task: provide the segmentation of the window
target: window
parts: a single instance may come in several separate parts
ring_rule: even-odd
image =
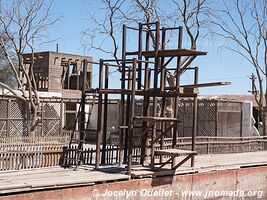
[[[65,129],[70,130],[74,130],[76,126],[75,121],[77,113],[76,108],[77,107],[76,103],[68,102],[69,103],[65,103],[65,121],[64,125]]]
[[[62,73],[66,75],[64,75],[61,77],[65,80],[64,81],[63,89],[77,90],[81,90],[82,88],[83,73],[78,69],[77,64],[78,63],[73,63],[68,65],[64,68],[65,72]],[[91,72],[87,72],[87,87],[90,87],[91,79]]]

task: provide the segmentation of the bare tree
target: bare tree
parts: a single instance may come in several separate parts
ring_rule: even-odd
[[[103,11],[103,18],[95,16],[95,13],[91,12],[89,13],[90,27],[83,32],[82,41],[84,48],[88,50],[96,50],[111,56],[117,60],[119,51],[119,43],[121,38],[120,35],[122,24],[133,25],[137,25],[141,22],[151,22],[160,19],[162,23],[170,22],[169,18],[167,17],[157,4],[157,1],[153,0],[99,0],[100,10]],[[150,32],[152,41],[153,44],[154,40],[155,42],[153,32]],[[150,29],[149,24],[146,28]]]
[[[17,84],[16,85],[16,81],[12,71],[13,70],[9,68],[8,62],[2,52],[2,50],[0,47],[0,82],[4,83],[4,84],[8,85],[12,88],[15,89]]]
[[[15,89],[16,89],[16,84],[17,86],[15,78],[13,74],[13,71],[8,67],[10,66],[5,65],[1,65],[0,70],[0,82],[9,86],[10,88]]]
[[[265,97],[265,105],[267,100],[267,28],[267,0],[234,0],[232,1],[223,1],[223,4],[221,8],[216,9],[216,13],[215,18],[212,22],[215,26],[211,31],[217,35],[225,39],[226,43],[224,47],[238,54],[248,61],[255,70],[258,82],[257,86],[258,86],[259,93],[254,93],[255,99],[259,107],[260,112],[263,120],[263,132],[265,136],[267,134],[266,129],[266,112],[263,107],[264,105],[264,95]]]
[[[31,118],[28,126],[30,132],[32,133],[38,122],[38,113],[39,99],[38,90],[35,79],[33,67],[35,56],[35,44],[45,35],[42,35],[47,29],[49,27],[55,23],[58,19],[53,19],[51,12],[52,6],[52,2],[46,4],[47,1],[43,0],[15,0],[11,1],[0,1],[0,46],[2,53],[6,59],[10,68],[13,73],[17,83],[19,92],[14,91],[10,86],[4,83],[0,82],[0,86],[8,90],[18,98],[28,103],[29,111],[31,114]],[[23,55],[26,51],[31,52],[31,56],[30,60],[24,60]],[[14,56],[17,64],[14,62]]]
[[[201,35],[203,37],[208,34],[207,33],[207,28],[209,24],[209,17],[212,13],[212,9],[210,8],[211,0],[173,0],[173,2],[176,6],[179,13],[179,15],[177,15],[175,19],[184,25],[185,28],[188,36],[189,36],[191,46],[190,48],[194,50],[196,49],[197,45],[197,41]]]

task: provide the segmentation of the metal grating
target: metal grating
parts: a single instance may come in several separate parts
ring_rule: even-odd
[[[59,135],[61,128],[61,117],[62,119],[61,112],[61,106],[62,106],[61,102],[43,102],[42,105],[42,136],[55,136]]]
[[[28,119],[26,105],[24,102],[18,100],[12,99],[9,100],[5,99],[1,99],[0,102],[0,137],[19,137],[28,135],[28,128],[27,130]],[[39,115],[38,115],[40,122],[35,130],[35,136],[58,136],[61,130],[62,108],[62,102],[54,102],[48,101],[50,102],[41,102],[39,111],[40,111]]]
[[[9,136],[13,137],[16,136],[27,136],[27,117],[25,109],[25,103],[24,103],[20,101],[10,101],[9,104],[9,115],[10,125]]]
[[[198,119],[197,124],[198,122],[197,131],[197,136],[207,136],[212,137],[216,136],[216,109],[217,103],[212,101],[200,101],[198,104]]]
[[[210,137],[216,136],[216,110],[217,102],[212,100],[199,100],[198,103],[198,108],[197,129],[197,136],[212,136]],[[193,129],[192,130],[193,118],[193,101],[191,100],[181,100],[179,101],[178,112],[178,119],[183,120],[181,121],[183,122],[178,124],[178,135],[181,137],[191,137]]]
[[[0,115],[0,119],[7,118],[7,105],[8,101],[6,100],[0,100],[0,111],[1,109]]]

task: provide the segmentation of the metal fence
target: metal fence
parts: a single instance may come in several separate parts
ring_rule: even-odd
[[[240,136],[242,130],[241,126],[242,126],[241,122],[242,118],[242,102],[233,102],[218,100],[200,99],[198,101],[197,132],[197,136],[215,137],[220,136],[225,136],[225,132],[228,128],[228,123],[234,123],[230,121],[229,115],[234,116],[235,121],[236,131],[232,133],[232,136]],[[183,122],[178,124],[178,133],[180,137],[188,137],[192,135],[193,113],[193,100],[188,99],[184,100],[183,99],[179,101],[178,112],[178,118]]]

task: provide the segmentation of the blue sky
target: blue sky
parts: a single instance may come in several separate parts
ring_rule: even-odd
[[[218,49],[217,43],[224,42],[222,41],[212,43],[203,40],[199,42],[199,48],[203,51],[209,52],[207,56],[197,58],[193,64],[199,66],[200,70],[199,78],[200,82],[206,82],[229,81],[233,84],[226,86],[201,89],[199,93],[203,95],[206,94],[212,95],[223,94],[249,94],[248,91],[251,87],[251,83],[248,77],[253,71],[252,66],[246,61],[238,55],[230,51],[222,49]],[[55,51],[57,42],[59,45],[59,51],[61,52],[85,55],[90,55],[96,61],[105,55],[95,51],[86,52],[82,49],[81,40],[82,33],[90,24],[88,20],[88,10],[94,10],[97,15],[101,15],[101,11],[98,11],[97,1],[89,0],[56,0],[54,3],[54,14],[62,17],[61,21],[54,27],[49,30],[49,38],[51,39],[60,38],[55,42],[37,47],[39,51]],[[190,77],[184,77],[184,83],[191,81]]]

